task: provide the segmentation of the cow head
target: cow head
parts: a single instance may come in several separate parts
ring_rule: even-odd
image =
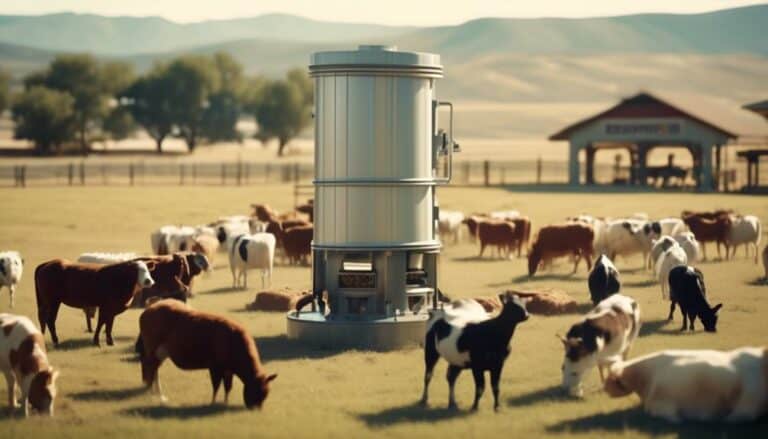
[[[138,273],[137,278],[137,285],[142,288],[147,288],[153,286],[155,282],[150,273],[150,272],[154,270],[156,266],[155,262],[151,261],[143,262],[145,261],[135,261],[137,268]]]
[[[585,374],[597,365],[597,353],[603,340],[599,338],[593,340],[598,344],[596,346],[584,337],[579,335],[579,329],[581,325],[577,324],[571,329],[566,337],[558,336],[562,343],[564,348],[564,360],[561,368],[562,374],[562,388],[568,392],[568,394],[574,397],[583,397],[583,387],[582,382]]]
[[[248,409],[252,409],[256,408],[261,409],[264,401],[268,395],[269,391],[269,383],[277,377],[277,374],[273,374],[268,376],[257,376],[245,384],[243,392],[243,398]]]
[[[191,272],[193,276],[201,272],[210,272],[212,269],[209,262],[207,257],[203,254],[199,252],[195,252],[187,255],[187,262],[190,268]]]
[[[501,293],[503,294],[499,294],[499,299],[503,306],[502,310],[500,314],[508,317],[515,323],[526,321],[530,316],[526,308],[529,299],[524,299],[515,294]]]
[[[57,391],[56,386],[56,382],[59,372],[51,368],[38,372],[33,378],[30,384],[29,392],[28,396],[29,402],[33,410],[40,414],[49,416],[53,416],[54,412],[54,401]]]
[[[528,270],[529,276],[533,276],[536,272],[541,261],[541,249],[535,244],[529,249],[528,256]]]
[[[719,304],[709,310],[705,310],[700,314],[700,318],[704,327],[706,332],[716,332],[716,327],[718,319],[718,315],[717,314],[722,307],[722,304]]]

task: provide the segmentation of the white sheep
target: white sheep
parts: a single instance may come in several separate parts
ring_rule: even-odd
[[[700,260],[701,256],[701,247],[699,243],[692,232],[684,232],[675,236],[676,241],[677,241],[686,253],[687,259],[688,259],[687,263],[692,264]]]
[[[761,224],[759,218],[753,215],[748,215],[744,216],[731,216],[732,221],[730,230],[727,236],[727,245],[733,249],[731,256],[735,258],[737,246],[745,244],[745,254],[749,257],[749,248],[751,245],[754,249],[754,260],[757,265],[758,259],[759,246],[761,238]]]
[[[669,274],[672,269],[678,266],[687,264],[687,257],[685,252],[680,245],[673,245],[659,256],[656,263],[656,270],[657,278],[661,286],[663,299],[668,300],[669,298]]]
[[[251,235],[242,235],[234,239],[233,243],[228,253],[233,280],[233,289],[241,285],[243,289],[247,289],[247,269],[257,269],[261,270],[262,284],[262,288],[268,287],[271,282],[271,277],[273,268],[276,240],[274,235],[270,233],[258,233]]]
[[[14,297],[16,286],[20,281],[23,273],[23,266],[24,262],[19,252],[15,251],[5,251],[0,253],[0,290],[3,286],[7,286],[9,290],[10,302],[10,307],[13,308],[15,304]]]

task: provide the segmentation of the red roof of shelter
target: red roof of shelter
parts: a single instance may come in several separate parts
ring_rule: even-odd
[[[634,96],[624,99],[619,103],[605,111],[588,118],[575,123],[550,136],[549,140],[568,140],[573,132],[594,121],[604,118],[677,118],[681,117],[693,120],[729,137],[738,137],[736,134],[717,126],[656,97],[648,93],[642,92]]]

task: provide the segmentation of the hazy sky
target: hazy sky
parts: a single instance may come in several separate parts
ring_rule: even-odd
[[[5,0],[0,3],[0,14],[39,14],[67,11],[94,13],[105,15],[126,15],[135,16],[158,15],[172,20],[185,22],[250,16],[275,12],[295,14],[322,20],[422,25],[453,24],[479,17],[497,16],[502,17],[575,17],[617,15],[652,12],[693,13],[766,2],[751,0],[440,0],[382,0],[376,1],[362,0],[137,0]]]

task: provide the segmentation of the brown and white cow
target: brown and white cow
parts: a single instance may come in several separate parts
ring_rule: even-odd
[[[141,359],[143,381],[164,399],[158,375],[158,370],[164,360],[169,357],[177,367],[184,370],[209,369],[213,390],[211,404],[215,403],[217,391],[222,382],[224,383],[226,404],[232,385],[233,374],[244,383],[243,399],[247,408],[261,408],[269,392],[269,383],[276,378],[276,374],[268,375],[260,361],[258,350],[253,339],[241,325],[225,317],[189,309],[185,304],[174,300],[161,300],[146,309],[140,316],[140,334],[136,346]]]
[[[93,340],[94,345],[99,345],[99,336],[102,326],[106,326],[106,340],[108,345],[113,345],[112,330],[115,317],[125,311],[131,304],[136,294],[142,289],[151,286],[155,283],[149,272],[155,268],[155,262],[131,261],[106,265],[82,263],[75,263],[65,260],[57,259],[40,264],[35,271],[35,283],[38,313],[38,317],[43,335],[46,327],[50,329],[53,345],[58,345],[59,340],[57,335],[55,323],[61,304],[80,309],[95,307],[99,310],[98,321]]]
[[[31,320],[26,317],[4,313],[0,315],[0,369],[6,377],[9,408],[18,408],[17,397],[17,384],[21,391],[21,400],[25,416],[29,416],[30,406],[36,412],[50,416],[54,415],[54,400],[56,396],[56,380],[59,372],[51,367],[48,361],[43,336]]]
[[[565,337],[561,339],[565,350],[564,361],[562,367],[562,386],[570,395],[580,397],[584,394],[582,384],[585,374],[597,365],[602,380],[604,376],[603,369],[617,361],[626,358],[633,342],[638,337],[641,324],[639,306],[634,299],[620,294],[615,294],[600,302],[592,311],[586,315],[582,321],[573,325]]]
[[[728,351],[702,350],[669,350],[653,353],[625,362],[617,362],[611,366],[603,388],[611,397],[620,397],[635,393],[639,396],[647,413],[676,423],[684,420],[740,422],[752,421],[768,413],[768,351],[762,347],[747,347]]]

